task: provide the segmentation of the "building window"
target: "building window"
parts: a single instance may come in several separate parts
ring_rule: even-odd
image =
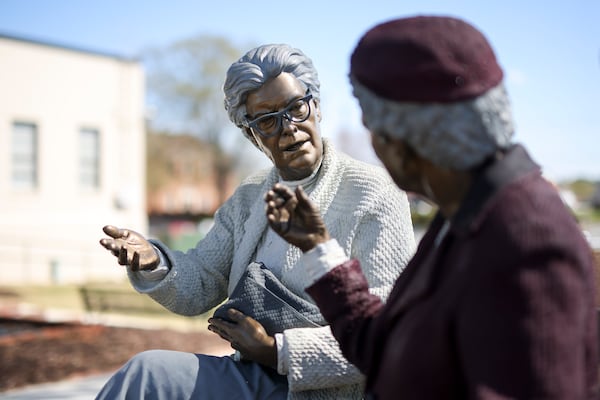
[[[38,177],[37,144],[38,140],[37,135],[37,127],[35,124],[19,122],[14,122],[12,132],[12,184],[15,189],[33,189],[37,187],[38,183]]]
[[[99,159],[100,153],[99,134],[98,130],[86,128],[81,128],[79,134],[79,148],[80,152],[79,161],[79,182],[81,187],[85,189],[97,189],[100,184],[100,164]]]

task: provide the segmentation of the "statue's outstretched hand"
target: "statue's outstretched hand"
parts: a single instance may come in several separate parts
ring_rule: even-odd
[[[110,238],[104,238],[100,240],[100,244],[112,253],[117,258],[119,264],[129,266],[133,271],[144,270],[151,270],[160,264],[160,258],[156,251],[150,242],[145,239],[143,235],[128,229],[121,229],[111,225],[103,226],[104,233]]]
[[[300,185],[294,192],[284,185],[277,183],[265,194],[266,210],[266,214],[270,227],[285,240],[289,243],[298,247],[305,253],[319,244],[328,241],[330,237],[318,208],[308,197]]]

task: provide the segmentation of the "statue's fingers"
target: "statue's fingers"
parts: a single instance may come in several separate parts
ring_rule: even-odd
[[[126,265],[128,264],[127,259],[127,249],[123,246],[121,246],[119,251],[118,254],[118,263],[121,265]]]
[[[291,222],[288,217],[285,219],[281,220],[278,222],[279,226],[279,232],[283,235],[284,235],[290,231],[291,227]]]
[[[135,251],[132,258],[131,265],[131,269],[134,271],[138,271],[140,268],[140,257],[139,252]]]
[[[107,225],[103,227],[103,232],[109,236],[115,239],[121,238],[123,235],[123,233],[121,229],[115,226],[111,225]]]

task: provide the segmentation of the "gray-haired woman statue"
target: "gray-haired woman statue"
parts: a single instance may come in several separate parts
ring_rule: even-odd
[[[192,316],[208,312],[234,293],[250,264],[261,263],[293,294],[311,302],[303,290],[308,281],[300,262],[301,252],[268,228],[264,213],[264,195],[276,182],[293,189],[301,184],[321,213],[328,228],[338,239],[346,254],[360,260],[374,296],[383,300],[388,296],[392,283],[413,254],[414,238],[406,194],[397,189],[383,169],[357,161],[336,151],[320,134],[321,111],[317,73],[310,59],[299,50],[286,45],[264,45],[251,50],[229,68],[224,86],[225,106],[231,120],[273,162],[274,168],[249,176],[216,213],[214,226],[202,241],[185,253],[170,250],[160,242],[146,239],[133,231],[106,225],[101,244],[117,257],[119,263],[126,266],[133,286],[175,313]],[[273,334],[268,334],[258,320],[231,308],[224,318],[211,317],[209,328],[231,343],[236,356],[220,357],[156,350],[142,353],[134,357],[109,380],[97,398],[104,399],[145,398],[170,399],[257,399],[314,398],[324,399],[361,398],[364,378],[343,356],[328,326],[297,328],[283,325]]]
[[[381,400],[464,399],[598,399],[598,346],[594,267],[591,250],[581,231],[552,184],[548,183],[522,146],[510,142],[513,130],[509,105],[502,81],[503,73],[487,40],[477,29],[460,19],[438,16],[420,16],[387,21],[368,31],[360,40],[351,58],[351,79],[363,113],[363,121],[371,132],[373,148],[399,187],[427,198],[439,208],[413,259],[399,277],[386,303],[370,294],[358,260],[349,260],[320,216],[319,211],[301,189],[294,191],[276,184],[267,196],[267,216],[273,229],[305,252],[302,263],[311,278],[307,291],[318,304],[347,358],[367,375],[367,397]]]

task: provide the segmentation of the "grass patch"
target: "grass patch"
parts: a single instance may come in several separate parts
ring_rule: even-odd
[[[80,311],[84,310],[83,302],[79,293],[79,287],[75,285],[34,285],[28,286],[14,286],[0,287],[0,293],[10,293],[10,298],[19,302],[35,305],[41,308],[56,308],[68,310]],[[5,296],[0,295],[0,299]]]
[[[31,305],[40,310],[58,309],[82,314],[87,311],[80,291],[81,285],[23,285],[19,286],[0,286],[0,303],[5,304],[25,303]],[[151,311],[147,312],[138,312],[113,310],[94,312],[98,320],[109,324],[126,325],[135,325],[143,327],[170,328],[190,331],[205,330],[207,325],[207,319],[212,315],[212,311],[196,317],[189,317],[178,315],[164,309],[164,312]],[[150,303],[155,302],[145,295],[137,293],[127,281],[122,283],[99,284],[95,283],[87,286],[94,288],[103,288],[115,291],[130,293],[132,301],[146,301]]]

